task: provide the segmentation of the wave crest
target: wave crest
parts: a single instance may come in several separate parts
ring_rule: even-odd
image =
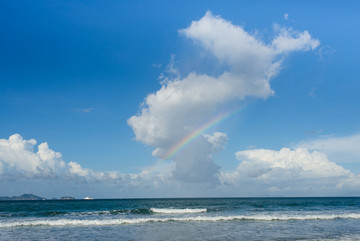
[[[115,225],[138,224],[152,222],[205,222],[228,221],[240,220],[257,221],[277,221],[300,220],[298,221],[307,220],[320,220],[343,219],[360,219],[360,214],[343,214],[337,215],[315,215],[293,216],[273,216],[269,215],[259,216],[211,216],[213,217],[205,216],[186,217],[170,218],[145,218],[123,219],[97,219],[93,220],[85,219],[63,219],[53,220],[49,219],[28,221],[12,222],[0,223],[0,228],[8,228],[30,226],[104,226]]]

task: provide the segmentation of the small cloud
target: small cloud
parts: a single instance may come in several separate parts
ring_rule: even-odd
[[[77,112],[84,113],[89,113],[93,111],[95,109],[91,107],[88,108],[78,109],[77,108]]]
[[[320,48],[319,48],[317,52],[318,57],[319,55],[319,60],[322,61],[326,59],[328,59],[332,58],[336,51],[336,50],[332,48],[329,46],[324,46]]]
[[[250,150],[248,149],[252,150],[250,149],[256,149],[256,145],[249,145],[246,149]]]
[[[308,91],[309,96],[314,97],[316,97],[316,93],[317,89],[316,87],[312,87],[309,92]]]
[[[162,64],[160,63],[156,64],[158,63],[154,63],[153,62],[152,67],[157,68],[161,68],[162,66]]]
[[[289,18],[289,14],[287,13],[285,13],[284,16],[283,16],[285,20],[289,21],[294,22],[294,20]]]
[[[314,136],[321,134],[322,133],[322,129],[318,130],[310,130],[305,132],[306,135],[316,135]]]
[[[170,60],[170,62],[166,67],[165,71],[164,71],[160,74],[159,79],[161,84],[165,84],[171,81],[176,80],[180,78],[180,73],[176,67],[175,66],[175,56],[176,55],[172,54]]]

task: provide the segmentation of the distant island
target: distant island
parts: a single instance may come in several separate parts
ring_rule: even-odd
[[[5,196],[0,196],[0,200],[2,201],[6,201],[21,200],[46,200],[46,198],[40,197],[33,194],[23,194],[20,196],[11,196],[13,197]]]
[[[19,196],[10,196],[12,197],[6,196],[0,196],[0,201],[10,201],[33,200],[48,200],[48,199],[38,196],[37,196],[33,194],[23,194]],[[75,200],[76,198],[69,196],[64,196],[59,199],[55,198],[50,199],[52,200]]]
[[[69,196],[63,196],[65,197],[61,197],[60,200],[75,200],[76,198]]]

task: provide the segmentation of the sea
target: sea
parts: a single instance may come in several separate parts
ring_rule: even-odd
[[[204,198],[150,199],[106,199],[84,200],[54,200],[32,201],[0,201],[0,240],[247,240],[360,240],[360,197],[342,197],[340,198]]]

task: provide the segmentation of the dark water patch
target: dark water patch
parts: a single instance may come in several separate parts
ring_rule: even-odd
[[[132,209],[128,210],[130,209],[114,210],[108,212],[113,215],[124,214],[136,214],[145,215],[149,215],[153,213],[150,209],[142,208],[138,208],[140,209]]]
[[[59,211],[50,211],[48,212],[42,212],[38,213],[35,215],[34,216],[52,217],[57,216],[61,216],[66,214],[69,212]]]

